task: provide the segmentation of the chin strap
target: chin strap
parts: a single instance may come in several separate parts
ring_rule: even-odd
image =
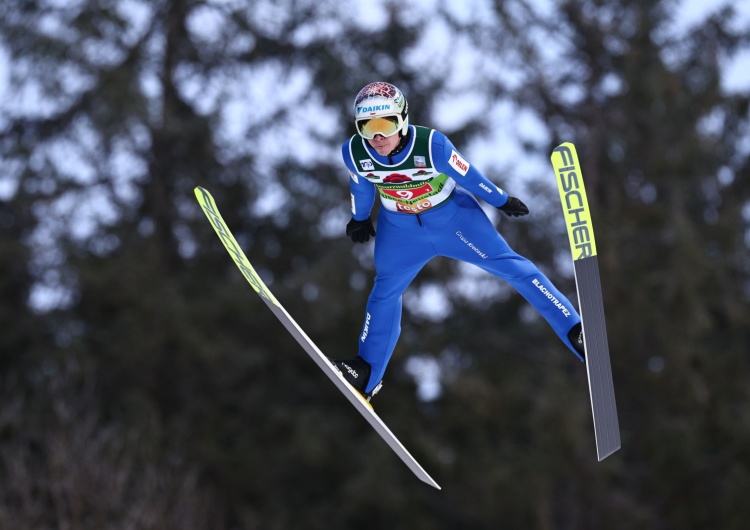
[[[407,134],[403,136],[401,136],[399,144],[386,156],[390,157],[394,156],[398,154],[408,145],[411,135],[411,130],[409,127]]]

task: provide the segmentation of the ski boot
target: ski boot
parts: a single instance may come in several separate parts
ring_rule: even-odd
[[[371,366],[362,357],[358,356],[353,359],[343,360],[339,360],[329,359],[332,364],[339,370],[347,381],[369,402],[372,397],[379,392],[382,386],[382,380],[371,392],[367,393],[365,391],[371,372]]]
[[[585,356],[584,339],[582,328],[582,324],[579,322],[571,328],[567,335],[568,339],[573,347],[580,356],[582,360],[585,360]]]

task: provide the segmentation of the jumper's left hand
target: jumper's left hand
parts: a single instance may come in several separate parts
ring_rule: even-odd
[[[507,215],[515,217],[524,216],[528,214],[529,210],[527,206],[519,199],[514,197],[509,197],[506,203],[503,206],[497,207]]]

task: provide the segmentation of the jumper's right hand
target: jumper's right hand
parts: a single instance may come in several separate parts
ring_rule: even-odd
[[[346,235],[351,238],[354,243],[363,243],[369,241],[370,237],[374,237],[376,233],[370,218],[368,216],[367,220],[359,221],[352,218],[346,226]]]
[[[527,215],[529,211],[528,207],[520,200],[514,197],[509,197],[506,203],[503,206],[497,207],[507,215],[515,217]]]

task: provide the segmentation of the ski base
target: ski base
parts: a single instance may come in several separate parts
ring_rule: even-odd
[[[578,289],[586,356],[586,366],[593,417],[598,461],[602,460],[621,448],[619,424],[615,400],[614,390],[600,281],[598,259],[595,255],[575,262],[575,273]]]

